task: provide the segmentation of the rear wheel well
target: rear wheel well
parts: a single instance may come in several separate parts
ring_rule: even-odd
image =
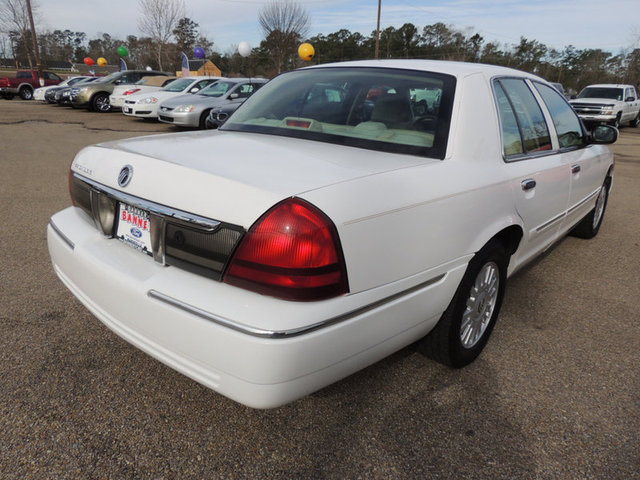
[[[506,228],[499,232],[487,243],[491,243],[491,241],[497,241],[504,245],[506,251],[508,255],[512,255],[518,248],[521,240],[523,236],[523,231],[521,227],[517,225],[513,225]]]

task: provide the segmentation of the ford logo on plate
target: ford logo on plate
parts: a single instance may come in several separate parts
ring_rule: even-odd
[[[142,237],[142,233],[138,228],[134,227],[133,226],[130,230],[131,234],[135,237],[137,238],[141,238]]]

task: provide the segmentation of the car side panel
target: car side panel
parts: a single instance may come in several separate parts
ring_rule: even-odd
[[[612,163],[611,153],[607,148],[601,145],[591,145],[586,148],[562,154],[571,166],[571,184],[569,205],[565,222],[566,230],[582,219],[594,206],[599,189],[603,184],[608,171]]]

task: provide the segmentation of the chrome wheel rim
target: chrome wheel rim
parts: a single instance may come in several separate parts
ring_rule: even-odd
[[[594,213],[592,228],[595,229],[597,228],[602,218],[604,212],[604,208],[606,196],[606,187],[602,186],[596,202]]]
[[[110,108],[110,104],[108,98],[103,96],[101,96],[96,99],[96,105],[99,111],[106,111]]]
[[[470,294],[466,302],[466,308],[463,314],[460,332],[460,339],[463,347],[468,349],[474,347],[480,340],[483,336],[490,322],[497,303],[500,280],[499,279],[499,268],[497,264],[493,262],[488,262],[479,272],[471,289]]]

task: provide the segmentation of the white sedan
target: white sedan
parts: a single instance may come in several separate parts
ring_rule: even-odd
[[[588,135],[565,99],[543,79],[510,69],[472,64],[395,59],[323,65],[281,74],[248,99],[220,130],[144,137],[87,147],[76,156],[69,171],[72,206],[52,216],[47,232],[50,252],[56,274],[99,320],[125,339],[171,367],[230,398],[256,408],[277,407],[326,386],[414,342],[430,357],[452,367],[466,366],[481,353],[496,322],[508,277],[569,232],[586,239],[598,234],[613,179],[613,155],[604,144],[616,141],[617,129],[601,125]]]
[[[191,77],[181,78],[174,81],[157,91],[151,92],[141,92],[133,94],[125,98],[122,110],[125,115],[141,118],[150,118],[157,119],[158,115],[158,110],[161,102],[180,95],[197,93],[202,89],[222,79],[222,77],[195,76]]]
[[[109,102],[112,108],[123,108],[125,101],[130,95],[142,93],[150,93],[160,90],[174,81],[178,77],[170,76],[159,75],[155,76],[146,76],[142,78],[134,84],[117,85],[109,97]]]

